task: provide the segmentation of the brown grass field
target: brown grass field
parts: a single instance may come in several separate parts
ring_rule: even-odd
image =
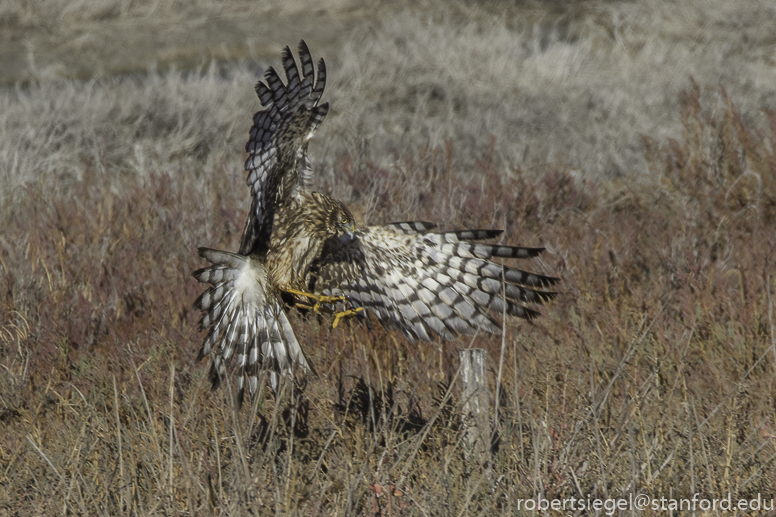
[[[57,515],[526,515],[519,498],[692,497],[747,499],[776,494],[776,267],[776,66],[775,5],[768,0],[737,1],[709,0],[701,13],[694,2],[406,2],[369,4],[330,0],[319,5],[110,0],[9,0],[1,4],[0,143],[0,516]],[[197,246],[236,250],[249,202],[242,151],[253,112],[260,107],[251,86],[286,46],[303,38],[328,63],[330,78],[324,97],[333,107],[310,148],[319,189],[359,208],[369,223],[416,219],[441,222],[445,228],[505,227],[504,242],[547,248],[543,255],[522,267],[561,277],[560,294],[533,323],[507,319],[505,336],[478,336],[451,342],[410,344],[398,333],[348,324],[331,331],[329,320],[289,314],[318,374],[299,389],[284,388],[237,412],[226,389],[209,391],[206,362],[194,362],[202,338],[192,304],[201,288],[189,274],[200,266]],[[501,356],[500,401],[490,464],[465,454],[457,350],[472,346],[489,351],[491,401],[495,398]]]

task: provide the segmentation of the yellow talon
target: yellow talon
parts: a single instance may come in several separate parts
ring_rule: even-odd
[[[355,316],[358,312],[363,311],[363,307],[357,307],[359,308],[351,309],[336,313],[334,321],[331,328],[336,328],[340,320],[345,317],[350,316]]]
[[[307,298],[316,302],[312,305],[297,303],[295,305],[296,307],[317,312],[325,312],[334,314],[335,318],[331,328],[336,328],[342,318],[355,315],[364,309],[360,307],[339,312],[335,312],[330,309],[321,307],[321,304],[339,302],[343,302],[347,299],[343,296],[335,296],[319,295],[293,289],[286,289],[285,292],[301,297]]]
[[[345,296],[336,296],[318,295],[293,289],[287,289],[286,292],[301,297],[305,297],[315,301],[315,305],[311,306],[303,304],[296,304],[296,306],[315,311],[316,312],[321,312],[320,305],[324,303],[332,303],[340,301],[345,301]]]

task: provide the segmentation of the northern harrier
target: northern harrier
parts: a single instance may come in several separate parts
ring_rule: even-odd
[[[499,334],[501,326],[494,315],[503,313],[529,320],[539,314],[522,303],[542,304],[556,294],[538,289],[553,285],[558,279],[495,264],[491,258],[532,258],[544,250],[479,243],[500,235],[500,230],[435,231],[434,223],[406,222],[361,227],[343,203],[313,190],[313,171],[307,155],[308,143],[328,112],[328,103],[319,104],[326,81],[326,67],[322,58],[318,63],[316,75],[308,46],[302,41],[298,48],[301,71],[288,47],[281,52],[286,84],[272,67],[255,88],[264,110],[255,113],[246,150],[249,154],[245,167],[253,200],[237,254],[200,247],[199,253],[212,264],[192,274],[198,281],[213,284],[194,303],[204,314],[200,327],[208,331],[198,358],[212,355],[210,378],[215,390],[231,362],[236,361],[238,401],[243,402],[246,380],[250,394],[256,394],[259,370],[269,370],[274,387],[279,375],[289,374],[295,365],[304,372],[313,371],[287,319],[284,298],[297,306],[335,313],[334,327],[343,316],[355,315],[369,323],[371,315],[385,327],[400,329],[409,340],[455,339],[459,334],[473,334],[479,329]]]

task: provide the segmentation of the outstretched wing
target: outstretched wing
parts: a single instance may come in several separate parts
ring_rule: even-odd
[[[250,136],[245,148],[249,156],[244,166],[248,173],[247,184],[251,187],[252,205],[241,240],[240,254],[249,254],[257,244],[266,245],[269,241],[274,211],[279,203],[298,198],[300,193],[312,189],[312,169],[307,156],[307,144],[328,112],[328,103],[317,105],[323,93],[326,81],[326,69],[324,59],[319,59],[316,77],[310,52],[305,42],[301,41],[298,48],[301,73],[288,46],[282,51],[282,62],[286,77],[285,85],[277,72],[272,66],[265,73],[265,82],[259,81],[254,88],[264,109],[254,115]]]
[[[195,271],[193,275],[198,281],[211,284],[193,304],[204,313],[200,323],[201,329],[208,331],[197,360],[212,354],[212,362],[209,376],[213,389],[217,388],[231,362],[235,360],[237,371],[238,405],[243,403],[246,380],[251,395],[256,395],[258,384],[258,370],[269,370],[273,388],[277,387],[279,374],[291,374],[296,364],[304,371],[314,371],[309,364],[297,340],[280,303],[270,288],[266,269],[260,261],[254,258],[206,248],[199,248],[199,255],[210,261],[212,265]]]
[[[499,334],[501,326],[491,313],[507,314],[527,319],[533,319],[539,313],[523,304],[540,304],[554,297],[556,293],[535,289],[552,286],[558,279],[503,266],[492,261],[494,257],[526,259],[537,256],[544,249],[494,245],[471,242],[495,237],[502,232],[498,230],[480,230],[449,232],[430,232],[433,224],[413,222],[366,228],[356,231],[352,240],[346,244],[336,241],[329,243],[319,263],[309,277],[309,284],[318,293],[345,296],[351,306],[364,308],[365,312],[374,314],[384,326],[401,329],[409,339],[431,341],[435,335],[452,340],[459,334],[473,334],[479,329]]]

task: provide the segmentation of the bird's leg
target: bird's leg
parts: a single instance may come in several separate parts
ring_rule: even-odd
[[[351,316],[355,316],[359,312],[363,311],[363,307],[359,307],[347,310],[335,313],[335,318],[331,328],[336,328],[340,320],[345,317]]]
[[[301,297],[307,298],[314,301],[314,305],[310,305],[298,303],[294,304],[298,307],[300,307],[317,312],[325,312],[322,309],[321,304],[328,303],[332,303],[340,301],[345,301],[345,296],[335,296],[319,295],[293,289],[286,289],[285,292]]]
[[[364,310],[360,307],[338,312],[330,309],[321,307],[321,304],[328,303],[343,302],[347,299],[343,296],[337,296],[319,295],[293,289],[286,289],[285,292],[301,297],[307,298],[314,301],[314,305],[298,303],[295,304],[296,307],[314,311],[315,312],[325,312],[334,314],[335,318],[333,323],[332,328],[336,328],[342,318],[354,315]]]

